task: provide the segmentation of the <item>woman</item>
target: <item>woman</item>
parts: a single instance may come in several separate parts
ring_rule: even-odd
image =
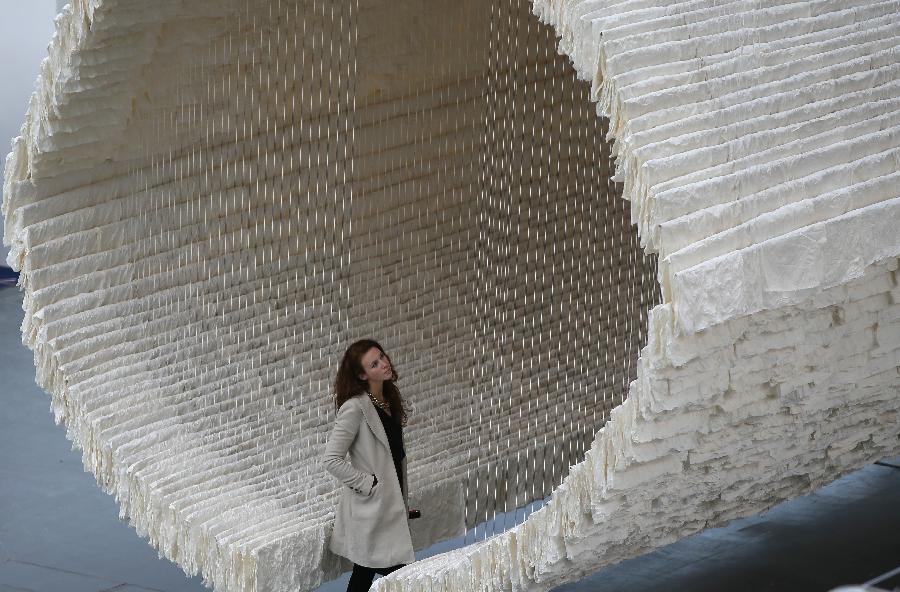
[[[350,559],[354,564],[347,592],[369,590],[376,572],[385,575],[415,560],[408,520],[419,512],[408,508],[405,451],[402,428],[406,423],[406,411],[398,389],[394,383],[398,376],[388,356],[375,340],[364,339],[351,344],[345,352],[338,371],[334,390],[337,416],[324,451],[323,465],[342,485],[329,547],[332,552]],[[344,457],[349,452],[349,463]]]

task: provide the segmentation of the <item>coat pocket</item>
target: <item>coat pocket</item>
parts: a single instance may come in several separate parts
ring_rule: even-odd
[[[370,491],[366,491],[360,492],[348,487],[346,488],[354,498],[364,500],[366,499],[373,498],[381,491],[382,481],[378,480],[375,484]]]
[[[372,491],[362,494],[362,497],[366,499],[374,499],[379,496],[383,485],[381,479],[375,483],[375,484],[371,490]]]
[[[357,527],[362,528],[371,521],[376,520],[381,515],[382,501],[382,484],[379,480],[370,492],[359,493],[351,490],[351,496],[348,502],[349,512]]]

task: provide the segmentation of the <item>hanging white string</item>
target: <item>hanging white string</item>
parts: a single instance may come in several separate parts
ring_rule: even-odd
[[[658,300],[652,260],[639,256],[636,238],[610,173],[606,129],[565,58],[557,53],[554,31],[535,19],[526,0],[494,0],[488,5],[447,5],[444,11],[407,8],[392,17],[415,20],[424,32],[393,46],[379,40],[380,16],[358,2],[333,4],[318,0],[235,0],[232,22],[210,32],[209,46],[177,72],[169,113],[162,109],[142,147],[152,167],[134,170],[135,183],[145,187],[155,210],[175,216],[168,226],[142,212],[156,252],[178,254],[150,262],[145,275],[154,281],[198,270],[182,291],[156,292],[163,314],[174,318],[201,309],[207,320],[177,327],[176,355],[189,359],[178,380],[199,392],[180,421],[203,432],[204,479],[229,471],[234,497],[209,504],[223,515],[208,531],[233,542],[251,534],[253,527],[225,523],[264,510],[266,524],[302,525],[333,508],[334,483],[315,465],[333,416],[330,390],[339,355],[351,340],[375,335],[392,351],[412,413],[406,436],[412,506],[419,491],[446,492],[453,482],[463,487],[464,545],[483,540],[522,522],[563,479],[628,388],[649,307]],[[211,355],[193,358],[190,342]],[[260,500],[247,497],[252,489],[266,492]]]

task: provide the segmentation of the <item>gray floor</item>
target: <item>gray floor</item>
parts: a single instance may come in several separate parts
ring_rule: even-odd
[[[47,394],[35,384],[32,352],[21,344],[21,293],[14,287],[0,289],[0,394],[0,583],[0,590],[48,592],[147,591],[206,591],[199,577],[189,578],[177,566],[157,556],[156,551],[128,525],[120,521],[114,498],[103,493],[82,466],[80,453],[72,450],[62,427],[54,424]],[[560,586],[556,592],[653,591],[761,591],[765,590],[824,591],[841,584],[863,583],[900,565],[900,457],[870,465],[807,496],[783,504],[762,515],[733,522],[726,527],[708,530],[648,554],[599,571],[575,584]],[[443,543],[416,555],[420,558],[460,545],[461,540]],[[349,573],[319,589],[324,592],[344,590]],[[878,584],[887,590],[900,585],[899,578]]]

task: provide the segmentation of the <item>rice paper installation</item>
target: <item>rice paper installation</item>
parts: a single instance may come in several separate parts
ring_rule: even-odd
[[[412,410],[407,431],[411,503],[424,517],[410,523],[416,548],[466,534],[463,548],[420,560],[375,582],[379,591],[544,590],[691,534],[760,511],[900,450],[900,292],[897,275],[900,237],[900,2],[882,2],[442,1],[317,0],[75,0],[62,12],[22,128],[6,161],[4,240],[24,294],[23,342],[35,353],[36,381],[51,394],[52,409],[100,487],[117,498],[121,515],[164,556],[220,591],[307,591],[351,567],[326,549],[339,487],[318,462],[334,417],[330,390],[340,355],[350,341],[372,335],[389,348]]]

